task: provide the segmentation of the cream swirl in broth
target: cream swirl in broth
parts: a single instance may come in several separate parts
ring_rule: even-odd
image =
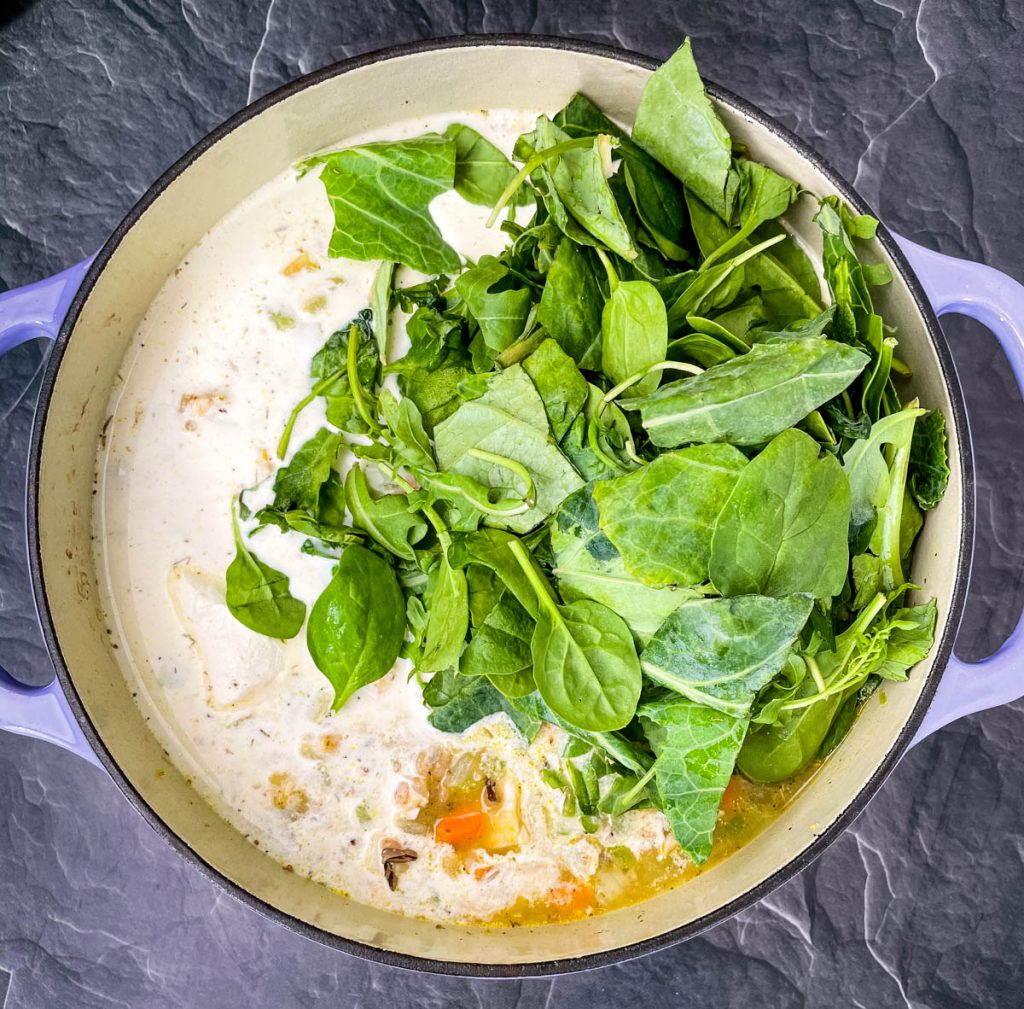
[[[528,746],[503,714],[489,717],[459,736],[431,728],[418,686],[404,662],[331,714],[332,689],[305,649],[304,634],[284,643],[250,632],[232,617],[224,604],[224,572],[233,555],[231,502],[242,488],[256,487],[246,500],[253,508],[271,499],[275,443],[293,406],[308,392],[310,360],[328,336],[367,305],[376,264],[328,258],[332,213],[315,173],[300,179],[290,170],[249,197],[189,251],[148,310],[125,357],[99,456],[95,541],[108,618],[128,678],[150,723],[173,760],[222,816],[287,867],[364,902],[441,921],[498,920],[532,907],[572,912],[625,900],[639,858],[649,884],[678,876],[685,863],[660,812],[636,810],[587,834],[578,816],[563,814],[563,793],[543,781],[542,772],[558,765],[565,739],[560,731],[547,727]],[[494,835],[486,848],[467,852],[435,837],[426,813],[441,790],[478,790],[483,780]],[[298,552],[301,535],[266,527],[252,543],[263,561],[288,575],[293,593],[311,605],[331,578],[332,560]],[[470,259],[502,250],[508,237],[484,226],[488,211],[450,192],[435,200],[430,210],[450,245]],[[469,124],[508,152],[516,136],[532,127],[535,112],[500,111],[455,114],[396,124],[384,134],[347,139],[346,143],[440,132],[453,120]],[[298,447],[325,422],[322,399],[301,414],[291,444]],[[415,861],[394,861],[391,890],[381,856],[389,850],[415,854]],[[400,270],[400,285],[420,278]],[[575,885],[591,891],[581,903]],[[401,340],[401,317],[392,320]]]

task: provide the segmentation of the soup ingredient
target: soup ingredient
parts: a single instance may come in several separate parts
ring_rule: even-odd
[[[336,217],[331,254],[385,259],[369,290],[369,308],[329,337],[311,364],[312,391],[294,410],[278,452],[285,459],[295,416],[321,396],[328,423],[276,473],[274,502],[257,520],[302,532],[337,566],[306,628],[311,656],[335,687],[335,708],[360,687],[384,675],[399,653],[410,662],[435,729],[458,734],[488,717],[506,717],[529,740],[548,722],[568,738],[560,767],[546,766],[545,778],[586,832],[641,806],[662,810],[681,848],[697,865],[708,859],[722,796],[736,766],[754,779],[773,781],[798,773],[841,741],[859,704],[883,678],[899,679],[931,646],[935,605],[910,603],[904,573],[923,515],[945,488],[942,418],[913,440],[923,410],[900,402],[895,337],[874,310],[870,287],[888,280],[887,268],[861,257],[875,225],[829,196],[817,202],[830,306],[821,306],[822,277],[780,219],[802,195],[797,184],[735,149],[704,90],[688,42],[649,80],[631,137],[582,95],[520,137],[512,150],[518,170],[477,131],[457,125],[413,140],[361,145],[315,159]],[[454,186],[458,196],[491,209],[509,244],[463,262],[441,238],[428,206]],[[482,843],[489,811],[456,803],[433,813],[435,839],[456,846]],[[393,308],[402,311],[409,349],[392,360],[387,325]],[[394,263],[429,274],[408,287]]]
[[[943,497],[949,478],[946,443],[947,439],[944,416],[938,411],[930,411],[914,426],[909,467],[909,487],[918,506],[925,511],[933,509]]]
[[[829,454],[819,457],[819,445],[808,435],[793,428],[778,435],[744,469],[718,519],[710,549],[710,575],[717,589],[726,596],[756,593],[781,597],[801,593],[825,600],[841,593],[849,568],[847,533],[850,521],[850,485],[839,463]]]
[[[232,505],[232,517],[236,555],[226,571],[226,605],[233,616],[249,629],[265,636],[288,639],[298,634],[305,619],[306,605],[291,595],[287,576],[262,562],[246,545],[241,535],[235,510]]]
[[[399,878],[397,866],[404,865],[417,860],[418,856],[413,849],[401,846],[395,842],[386,840],[381,848],[381,860],[388,887],[393,891],[397,889]]]
[[[311,158],[302,164],[303,172],[321,167],[320,175],[334,213],[335,225],[329,249],[331,256],[365,260],[395,261],[428,274],[457,271],[460,265],[458,254],[444,241],[428,210],[431,200],[453,187],[455,179],[456,142],[433,134],[410,140],[367,144]]]
[[[335,711],[359,688],[380,678],[389,672],[399,655],[405,630],[405,605],[403,595],[391,566],[376,554],[362,546],[347,546],[338,563],[331,581],[312,607],[307,628],[307,645],[313,661],[335,688],[333,707]]]

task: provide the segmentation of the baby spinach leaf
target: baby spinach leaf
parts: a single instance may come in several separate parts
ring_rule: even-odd
[[[598,509],[588,486],[570,495],[561,505],[551,526],[551,542],[555,557],[554,573],[562,597],[567,603],[586,597],[607,606],[624,619],[641,646],[647,642],[668,615],[683,602],[696,596],[690,589],[655,588],[643,583],[628,572],[619,552],[599,526]]]
[[[323,165],[320,177],[334,213],[334,228],[329,247],[330,256],[364,260],[384,260],[398,262],[427,274],[454,272],[461,266],[458,254],[445,241],[429,213],[430,201],[453,187],[455,178],[456,142],[430,134],[415,139],[364,144],[310,159],[303,164],[305,171]]]
[[[666,167],[722,219],[731,220],[739,179],[732,167],[731,139],[706,93],[693,58],[689,38],[652,76],[644,87],[633,128],[633,140]]]
[[[610,163],[610,138],[606,135],[598,135],[591,146],[565,151],[544,165],[550,176],[556,195],[580,226],[610,250],[627,259],[633,259],[636,255],[632,238],[609,186],[606,171]],[[544,116],[537,120],[535,135],[537,150],[553,147],[572,139]]]
[[[432,369],[422,368],[399,376],[399,384],[403,395],[411,400],[419,410],[422,422],[427,431],[432,431],[435,426],[453,414],[461,402],[458,390],[459,385],[470,373],[467,368],[459,364]]]
[[[446,554],[442,552],[439,564],[430,572],[424,602],[427,612],[427,621],[423,639],[422,654],[417,664],[418,671],[429,672],[458,667],[469,624],[468,589],[464,570],[452,567]]]
[[[715,586],[725,595],[756,593],[780,597],[800,592],[824,600],[839,594],[845,584],[849,560],[847,539],[851,502],[850,484],[839,463],[830,454],[820,458],[818,445],[807,434],[791,428],[776,437],[744,470],[718,518],[711,547],[710,574]]]
[[[259,560],[246,546],[239,529],[237,518],[232,507],[233,534],[236,553],[226,572],[226,592],[225,601],[228,609],[238,621],[251,630],[270,637],[288,639],[298,634],[305,618],[306,610],[305,604],[291,595],[288,577]]]
[[[699,445],[661,455],[630,475],[595,483],[594,497],[600,514],[600,527],[621,554],[626,570],[651,586],[693,585],[707,580],[713,532],[721,510],[740,477],[747,460],[739,450],[729,445]]]
[[[475,130],[463,124],[454,123],[446,129],[444,136],[455,143],[455,161],[454,188],[468,202],[482,206],[493,207],[516,174],[516,169],[499,149]],[[528,194],[520,190],[513,202],[527,202]]]
[[[615,285],[603,308],[601,330],[602,347],[601,368],[615,385],[665,359],[668,339],[668,329],[665,305],[660,295],[653,285],[646,281],[622,281]],[[659,375],[652,372],[633,387],[637,396],[652,392],[658,387]]]
[[[441,468],[471,477],[488,487],[505,489],[508,497],[522,496],[522,487],[514,487],[515,479],[508,467],[475,456],[471,450],[481,451],[508,459],[529,470],[535,489],[535,502],[522,513],[503,516],[488,515],[488,522],[521,533],[529,531],[547,516],[570,493],[582,485],[582,481],[552,440],[543,401],[522,367],[515,365],[488,378],[484,395],[462,404],[451,417],[437,425],[434,432],[437,457]]]
[[[796,423],[811,411],[844,390],[866,366],[869,358],[857,349],[828,340],[804,339],[755,346],[749,353],[712,367],[699,376],[665,384],[649,396],[620,401],[625,409],[640,409],[644,426],[656,446],[672,447],[690,442],[728,442],[738,445],[758,445]]]
[[[367,429],[358,409],[354,392],[349,381],[348,352],[350,339],[356,339],[356,365],[355,372],[364,393],[372,391],[377,385],[380,367],[379,350],[370,321],[370,313],[363,311],[346,327],[333,333],[312,359],[311,376],[319,380],[314,387],[314,391],[325,398],[327,419],[332,424],[343,431],[364,433]]]
[[[914,427],[909,466],[909,489],[920,508],[926,511],[933,509],[943,497],[948,483],[949,475],[946,427],[943,414],[938,409],[922,417]]]
[[[606,607],[591,600],[582,599],[566,606],[559,606],[550,588],[521,544],[516,541],[509,546],[535,589],[539,605],[531,646],[535,678],[540,695],[553,712],[574,726],[594,733],[623,728],[634,716],[641,685],[640,667],[630,631],[623,619]]]
[[[395,555],[410,560],[415,560],[414,546],[426,534],[427,526],[418,513],[411,510],[406,496],[399,494],[388,494],[376,499],[370,491],[365,474],[359,465],[352,464],[345,479],[345,492],[348,509],[356,526],[369,534],[371,538]]]
[[[638,713],[657,757],[654,767],[658,804],[666,816],[679,845],[697,866],[703,864],[711,853],[713,835],[723,794],[732,774],[736,758],[747,730],[748,720],[681,698],[673,698],[641,706]]]
[[[510,276],[507,268],[494,256],[483,256],[478,263],[459,276],[455,283],[455,288],[469,312],[479,325],[482,337],[492,359],[511,344],[521,335],[532,305],[531,292],[525,288],[510,288],[506,286]]]
[[[483,528],[470,534],[454,535],[449,559],[453,565],[463,567],[472,564],[484,566],[493,572],[500,583],[508,589],[531,617],[535,618],[538,610],[537,597],[532,585],[511,550],[509,545],[517,539],[506,531],[492,528]]]
[[[281,510],[301,509],[311,512],[317,511],[321,489],[331,473],[342,444],[342,435],[323,427],[296,451],[288,465],[278,469],[274,482],[274,508]]]
[[[748,595],[731,598],[686,601],[669,616],[641,654],[641,667],[649,678],[696,702],[738,717],[749,714],[755,694],[770,682],[782,668],[791,649],[810,614],[813,600],[806,596],[774,597]]]
[[[559,245],[537,308],[537,319],[564,350],[581,368],[595,370],[599,368],[601,356],[601,327],[602,307],[604,299],[592,253],[564,239]]]
[[[523,368],[529,376],[541,397],[554,438],[560,441],[581,411],[588,398],[588,384],[576,365],[555,340],[546,339],[523,362]]]
[[[335,696],[332,708],[337,711],[357,689],[380,678],[390,671],[401,651],[406,625],[405,601],[391,565],[375,553],[361,546],[348,546],[342,554],[332,579],[311,608],[306,634],[307,646],[313,661],[334,687]]]
[[[605,404],[602,410],[603,391],[588,382],[588,396],[583,410],[575,419],[560,443],[561,448],[579,474],[587,481],[606,478],[628,472],[634,465],[626,450],[634,444],[628,421],[614,402]],[[597,448],[590,439],[593,430]]]

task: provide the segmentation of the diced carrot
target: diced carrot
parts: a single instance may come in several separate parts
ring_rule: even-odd
[[[558,909],[565,912],[581,912],[592,906],[594,899],[594,889],[587,884],[576,881],[558,883],[549,893],[549,902]]]
[[[721,809],[728,814],[735,813],[742,797],[743,787],[743,779],[738,775],[734,774],[731,778],[724,791],[720,805]]]
[[[440,818],[435,825],[434,835],[437,842],[458,845],[464,844],[477,838],[484,828],[487,820],[486,814],[478,810],[468,809],[454,812]]]
[[[296,274],[302,270],[319,270],[319,264],[312,260],[308,253],[303,250],[281,271],[286,276],[290,276]]]

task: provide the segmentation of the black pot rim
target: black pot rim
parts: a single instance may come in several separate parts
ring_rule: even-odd
[[[268,918],[314,941],[377,963],[436,974],[496,978],[515,978],[565,974],[623,962],[680,943],[754,904],[809,865],[853,822],[899,761],[919,727],[950,656],[966,598],[974,524],[974,476],[968,423],[962,394],[949,349],[931,307],[906,258],[883,224],[876,235],[914,298],[937,355],[953,408],[952,420],[958,437],[960,474],[963,491],[961,526],[963,532],[950,608],[929,675],[914,709],[889,753],[835,821],[807,847],[769,877],[739,897],[696,920],[643,941],[574,958],[514,964],[486,964],[442,961],[389,951],[335,935],[281,911],[227,878],[187,844],[161,819],[116,763],[82,704],[58,641],[43,579],[39,535],[39,476],[43,435],[57,373],[82,308],[109,259],[138,219],[169,185],[201,155],[235,129],[291,95],[329,79],[388,59],[437,50],[487,46],[550,48],[609,58],[653,71],[661,62],[625,49],[581,40],[539,35],[487,34],[440,38],[389,47],[340,61],[301,77],[273,91],[228,118],[165,171],[131,209],[96,256],[84,278],[58,334],[44,374],[30,447],[27,512],[30,572],[43,635],[66,698],[87,739],[111,777],[150,826],[201,873]],[[713,97],[769,130],[819,170],[856,213],[874,213],[853,188],[802,140],[757,107],[709,81],[706,88]]]

